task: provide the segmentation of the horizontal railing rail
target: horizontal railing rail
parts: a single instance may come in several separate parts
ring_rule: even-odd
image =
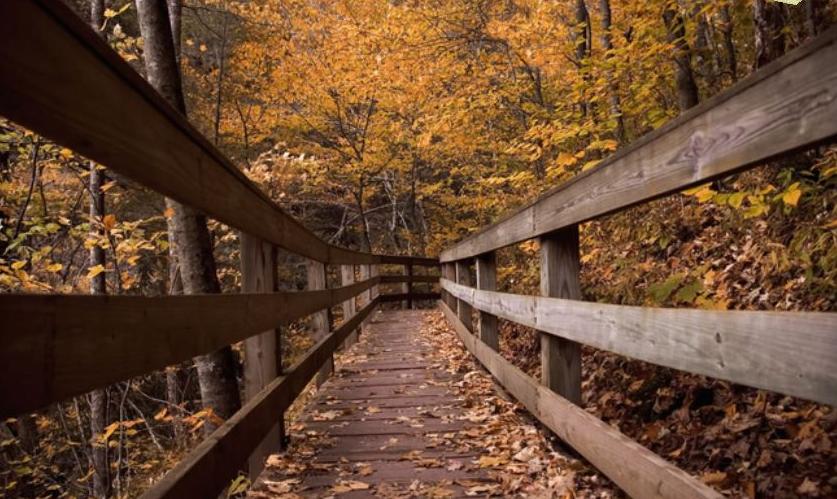
[[[325,243],[274,203],[164,99],[114,51],[66,6],[57,0],[8,0],[0,4],[0,114],[37,132],[159,193],[200,210],[215,219],[306,258],[330,264],[356,264],[409,263],[413,265],[437,265],[435,259],[377,255],[344,249]]]
[[[349,300],[379,283],[379,276],[344,287],[322,290],[279,293],[172,296],[156,297],[84,295],[2,295],[0,302],[0,372],[0,418],[27,412],[93,389],[169,366],[212,351]]]
[[[188,455],[158,483],[142,495],[142,499],[201,497],[215,497],[237,475],[252,449],[265,437],[276,423],[277,415],[281,415],[304,389],[337,348],[378,305],[378,298],[374,298],[371,302],[309,350],[288,372],[274,380],[232,417]]]
[[[837,30],[835,26],[807,45],[792,52],[621,151],[597,167],[556,188],[530,204],[443,251],[440,306],[467,348],[529,411],[633,497],[721,497],[705,485],[581,409],[581,344],[663,366],[834,405],[837,400],[837,314],[817,312],[734,311],[654,308],[581,302],[579,224],[683,189],[744,170],[781,156],[836,139],[837,131]],[[496,251],[533,238],[540,242],[540,297],[497,292]],[[499,354],[499,318],[535,328],[541,339],[541,383],[527,376]],[[478,312],[478,324],[472,324],[473,308]]]
[[[575,449],[591,463],[631,496],[639,498],[719,499],[723,496],[634,441],[609,425],[554,392],[530,377],[472,334],[444,302],[440,302],[440,306],[461,340],[468,349],[505,388],[534,416]]]
[[[705,101],[664,126],[621,150],[600,165],[555,188],[531,203],[443,251],[439,260],[444,263],[473,257],[605,215],[730,174],[788,153],[834,139],[837,133],[837,58],[837,25],[808,44],[771,63],[720,94]]]
[[[727,311],[655,308],[604,304],[538,296],[528,296],[480,290],[441,279],[442,288],[458,299],[463,300],[478,310],[566,339],[655,364],[833,405],[837,405],[837,313],[746,311]]]
[[[0,114],[154,191],[192,207],[240,231],[243,294],[171,296],[163,297],[0,294],[0,417],[18,415],[111,383],[148,373],[244,340],[244,392],[247,403],[147,493],[147,497],[214,497],[225,488],[236,474],[248,468],[252,478],[262,469],[266,455],[281,446],[283,412],[318,372],[318,380],[330,373],[332,355],[341,344],[353,341],[362,322],[383,302],[437,299],[439,293],[413,293],[412,283],[435,282],[439,277],[412,275],[415,266],[438,267],[438,259],[419,256],[380,255],[341,248],[322,241],[271,200],[63,3],[57,0],[10,0],[0,2]],[[316,345],[289,371],[282,374],[279,326],[310,315]],[[275,281],[276,247],[307,258],[308,291],[279,293]],[[342,287],[326,289],[327,265],[338,265]],[[403,283],[405,293],[379,296],[379,283]],[[341,305],[345,322],[333,331],[327,309]],[[406,276],[378,276],[380,265],[403,265]]]

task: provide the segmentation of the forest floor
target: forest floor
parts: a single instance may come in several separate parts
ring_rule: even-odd
[[[653,451],[729,497],[766,498],[833,497],[837,489],[837,457],[832,444],[837,434],[837,413],[829,406],[654,365],[585,346],[582,351],[582,396],[585,409]],[[501,320],[501,354],[534,377],[540,374],[538,339],[536,331]]]
[[[248,495],[254,498],[325,496],[366,497],[459,497],[463,496],[548,497],[622,497],[617,488],[588,464],[572,455],[539,426],[518,403],[510,400],[463,347],[438,311],[418,312],[386,312],[382,314],[413,314],[412,330],[398,329],[404,335],[394,347],[391,339],[383,342],[378,329],[361,336],[362,340],[337,358],[337,374],[310,397],[307,407],[289,426],[291,442],[288,452],[270,457],[266,471]],[[394,387],[381,385],[386,378],[397,383]],[[422,373],[412,368],[413,364],[426,366]],[[369,426],[356,434],[353,428]],[[367,392],[372,381],[374,392]],[[397,381],[415,376],[422,378]]]

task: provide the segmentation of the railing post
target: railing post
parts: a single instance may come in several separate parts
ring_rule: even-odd
[[[341,275],[341,286],[349,286],[355,282],[355,270],[354,265],[340,265]],[[356,312],[355,297],[352,297],[342,304],[344,322],[350,319]],[[344,344],[346,348],[356,343],[358,338],[356,329],[347,338]]]
[[[468,303],[463,300],[457,299],[457,315],[460,320],[467,329],[473,333],[472,314],[472,308]],[[461,260],[456,262],[455,269],[456,282],[465,286],[472,286],[469,264],[469,260]]]
[[[481,290],[492,291],[496,290],[496,252],[489,252],[476,257],[476,272],[477,288]],[[497,316],[481,311],[479,313],[479,336],[482,341],[496,351],[499,351],[499,340]]]
[[[359,294],[357,298],[357,301],[359,309],[363,309],[371,300],[372,291],[371,288]],[[360,281],[368,280],[371,276],[371,266],[368,264],[361,264],[360,267],[360,271],[359,275]],[[363,321],[360,329],[361,335],[364,330],[364,325],[366,321]]]
[[[582,298],[579,280],[580,263],[579,258],[579,234],[577,224],[544,236],[540,239],[541,247],[541,294],[544,296],[578,300]],[[580,344],[569,340],[541,332],[542,383],[546,386],[577,405],[581,405],[581,351]]]
[[[326,289],[326,265],[321,262],[309,259],[306,266],[307,274],[307,282],[309,290],[315,290]],[[311,330],[313,341],[318,342],[327,336],[330,332],[329,309],[323,309],[312,314],[311,319]],[[333,372],[333,355],[329,359],[322,367],[317,377],[317,387],[325,382],[330,374]]]
[[[409,282],[405,281],[400,286],[402,294],[409,294],[409,290],[410,286]],[[401,301],[401,309],[407,309],[409,305],[409,297]],[[408,272],[409,264],[403,265],[404,269],[403,276],[407,276]]]
[[[442,266],[442,274],[448,281],[456,282],[456,275],[455,270],[454,263],[443,263]],[[450,309],[455,312],[457,309],[456,300],[454,296],[450,293],[444,290],[441,291],[444,293],[444,300]]]
[[[407,309],[413,309],[413,281],[414,269],[412,263],[409,264],[405,265],[406,269],[406,274],[408,279],[407,286],[407,292],[408,296],[407,303]]]
[[[281,373],[281,345],[278,329],[266,331],[260,334],[246,339],[244,343],[244,390],[245,400],[250,400]],[[240,237],[240,256],[242,280],[240,289],[244,293],[270,293],[276,291],[276,255],[274,247],[258,238],[242,233]],[[249,477],[254,480],[263,469],[266,458],[271,454],[282,448],[284,437],[284,415],[277,413],[277,423],[253,451],[249,459]]]

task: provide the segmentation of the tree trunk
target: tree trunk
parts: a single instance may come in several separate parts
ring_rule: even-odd
[[[615,120],[616,124],[615,133],[617,141],[624,144],[625,138],[624,120],[622,115],[620,98],[618,84],[615,80],[612,68],[608,68],[607,75],[609,82],[609,96],[610,112],[611,118]],[[602,18],[601,22],[602,32],[601,39],[603,47],[606,52],[606,59],[610,62],[613,56],[612,52],[613,48],[611,29],[612,23],[612,18],[610,0],[600,0],[600,7]]]
[[[107,426],[107,404],[108,400],[107,387],[92,391],[87,399],[90,411],[91,447],[91,459],[94,471],[93,478],[94,493],[99,497],[109,497],[111,493],[111,484],[108,445],[99,441]],[[105,236],[103,222],[105,211],[105,194],[102,187],[106,180],[103,168],[92,161],[89,164],[89,215],[91,227],[91,236],[100,242]],[[90,26],[96,33],[102,36],[101,28],[104,23],[105,0],[90,0]],[[90,248],[89,261],[90,267],[106,265],[104,248],[98,243]],[[106,274],[102,272],[90,279],[90,294],[106,294]]]
[[[181,49],[181,39],[182,11],[183,7],[182,0],[167,0],[168,11],[174,48],[174,52],[178,68],[180,67]]]
[[[778,58],[786,52],[786,38],[783,30],[786,18],[784,7],[776,2],[764,0],[755,0],[754,7],[754,16],[755,56],[754,67],[759,68]]]
[[[27,414],[17,417],[17,436],[23,449],[31,456],[36,452],[38,444],[38,433],[37,424],[35,420],[34,414]]]
[[[675,78],[679,107],[682,112],[698,104],[699,100],[698,91],[691,65],[691,52],[685,37],[686,33],[683,17],[674,10],[675,6],[667,6],[662,14],[668,33],[668,40],[674,48]]]
[[[704,1],[695,1],[692,5],[692,14],[695,24],[695,34],[694,51],[697,71],[704,80],[709,88],[714,91],[716,83],[716,73],[710,53],[709,41],[710,37],[709,33],[710,29],[706,16],[703,12],[704,5]]]
[[[176,252],[184,294],[220,293],[220,285],[217,279],[211,239],[204,214],[170,199],[165,203],[173,212],[173,216],[169,217],[170,233]],[[152,86],[171,104],[185,115],[185,106],[180,75],[174,50],[175,46],[171,30],[166,0],[137,0],[139,23],[144,42],[144,55],[148,79]],[[240,408],[240,397],[236,376],[235,361],[231,347],[226,347],[213,353],[195,358],[203,406],[212,409],[213,413],[223,419],[227,419]],[[211,433],[217,426],[210,417],[204,425],[207,434]]]
[[[721,30],[723,34],[724,45],[727,56],[727,68],[733,81],[737,81],[737,56],[734,43],[733,34],[733,23],[729,4],[724,4],[721,8],[720,13],[720,17],[722,24]]]
[[[586,83],[589,79],[585,63],[590,54],[592,42],[592,34],[589,13],[584,0],[576,0],[575,11],[575,20],[576,24],[573,37],[575,45],[575,51],[576,59],[580,65],[579,67],[582,77]],[[586,116],[590,113],[589,104],[586,98],[582,98],[581,107],[583,115]]]

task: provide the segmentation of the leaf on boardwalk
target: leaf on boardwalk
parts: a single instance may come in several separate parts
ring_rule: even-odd
[[[340,481],[331,488],[331,492],[338,494],[346,493],[358,490],[365,490],[370,488],[370,484],[364,482],[353,480],[346,481]]]

